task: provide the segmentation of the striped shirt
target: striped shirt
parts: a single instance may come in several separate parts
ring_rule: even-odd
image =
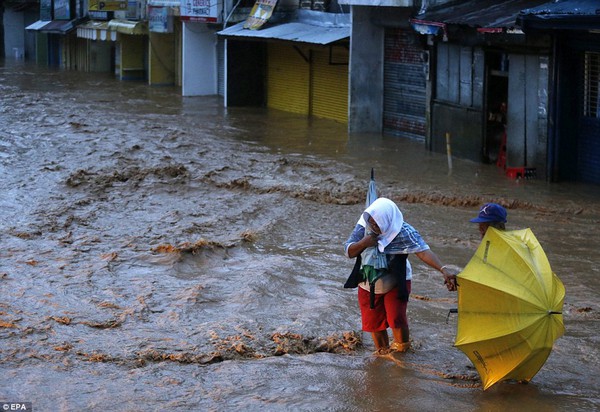
[[[429,245],[425,242],[417,230],[405,221],[399,233],[389,245],[384,249],[384,253],[389,254],[404,254],[419,253],[430,249]],[[348,257],[348,249],[350,245],[362,239],[365,235],[365,227],[357,224],[349,238],[345,243],[345,253]],[[412,280],[412,268],[409,261],[407,259],[407,272],[406,280]],[[360,286],[368,290],[368,284],[365,283]],[[379,285],[376,285],[376,293],[382,293],[377,290]]]

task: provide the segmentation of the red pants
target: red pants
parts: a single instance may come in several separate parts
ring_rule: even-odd
[[[394,328],[408,327],[407,310],[407,302],[401,301],[398,297],[398,286],[384,294],[375,294],[375,306],[372,310],[370,307],[370,292],[358,287],[358,299],[361,312],[362,324],[363,331],[368,332],[377,332],[385,330],[389,327]],[[408,293],[410,294],[411,290],[411,280],[406,281]]]

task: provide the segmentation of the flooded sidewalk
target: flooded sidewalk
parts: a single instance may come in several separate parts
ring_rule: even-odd
[[[600,392],[591,381],[600,357],[598,335],[600,282],[598,265],[600,190],[597,186],[509,179],[497,167],[454,159],[451,172],[445,155],[426,151],[422,142],[370,135],[347,136],[345,124],[257,108],[224,108],[219,96],[184,98],[176,88],[151,88],[143,84],[119,82],[105,75],[45,70],[29,64],[0,63],[0,176],[2,221],[0,259],[0,401],[31,402],[36,410],[419,410],[437,410],[441,398],[448,410],[592,410],[600,407]],[[371,337],[362,333],[355,291],[342,288],[354,262],[343,256],[343,245],[363,209],[370,170],[374,168],[380,194],[397,201],[407,221],[417,228],[444,263],[464,267],[480,242],[479,233],[470,221],[483,202],[496,201],[508,208],[508,229],[531,227],[567,290],[564,308],[566,334],[557,341],[547,363],[529,385],[502,383],[483,393],[477,373],[463,353],[453,347],[457,320],[447,312],[457,306],[456,294],[447,292],[440,275],[411,256],[414,274],[409,311],[413,349],[402,358],[374,357]]]

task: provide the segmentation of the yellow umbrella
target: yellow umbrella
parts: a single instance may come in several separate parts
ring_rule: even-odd
[[[482,380],[484,391],[497,382],[510,379],[528,381],[540,370],[550,354],[554,341],[564,333],[562,310],[565,289],[561,281],[552,271],[545,253],[531,230],[500,231],[490,227],[473,257],[458,277],[458,322],[455,346],[465,353],[476,368]]]

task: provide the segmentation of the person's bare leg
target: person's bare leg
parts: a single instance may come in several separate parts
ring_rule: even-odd
[[[382,330],[384,331],[373,332],[371,333],[374,343],[375,347],[378,352],[388,350],[389,348],[389,339],[388,335],[387,330]]]
[[[403,327],[399,328],[392,328],[393,338],[394,336],[394,341],[391,345],[390,348],[395,351],[400,352],[406,352],[410,348],[409,335],[409,331],[408,327]]]

